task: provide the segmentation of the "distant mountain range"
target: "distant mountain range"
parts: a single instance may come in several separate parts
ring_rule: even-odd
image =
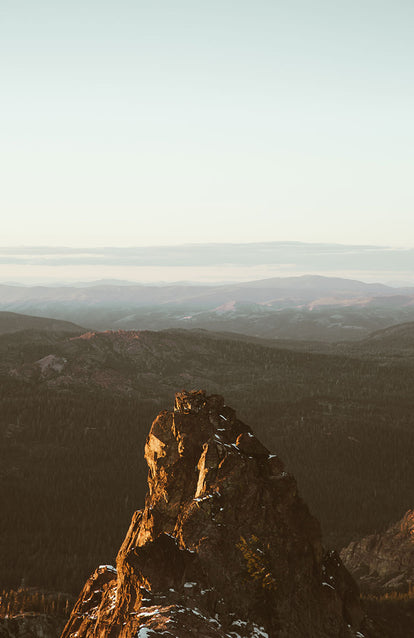
[[[375,330],[414,320],[414,287],[395,288],[381,284],[369,284],[354,280],[316,276],[275,278],[235,284],[214,286],[177,284],[157,286],[101,284],[78,287],[28,287],[0,285],[0,310],[53,318],[73,322],[95,330],[120,329],[135,330],[177,328],[201,328],[216,331],[230,331],[265,338],[322,340],[320,341],[359,340]]]

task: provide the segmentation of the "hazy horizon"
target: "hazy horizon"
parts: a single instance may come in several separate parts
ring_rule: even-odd
[[[278,277],[317,275],[355,279],[369,283],[378,282],[396,286],[412,286],[414,281],[414,248],[398,249],[386,246],[365,246],[338,244],[293,242],[272,242],[189,244],[171,246],[82,248],[49,246],[0,247],[0,282],[12,284],[65,284],[104,280],[125,280],[130,282],[147,284],[184,282],[197,283],[231,283]]]

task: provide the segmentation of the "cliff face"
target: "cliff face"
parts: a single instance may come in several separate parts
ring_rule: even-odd
[[[61,638],[104,637],[117,638],[167,636],[229,637],[328,638],[356,636],[362,618],[356,585],[334,552],[324,553],[319,525],[298,495],[294,478],[285,472],[281,460],[266,449],[218,395],[208,396],[201,391],[177,393],[174,410],[161,412],[152,425],[145,447],[145,455],[149,468],[148,482],[149,488],[144,509],[135,513],[117,559],[117,568],[102,566],[88,579]]]
[[[402,519],[388,528],[385,532],[368,536],[360,540],[351,543],[341,551],[341,557],[347,567],[359,581],[364,590],[376,592],[383,592],[399,590],[405,592],[414,581],[414,510],[408,510]]]

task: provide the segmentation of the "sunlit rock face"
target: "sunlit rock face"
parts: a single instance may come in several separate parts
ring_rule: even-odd
[[[135,513],[123,544],[118,554],[116,569],[106,566],[99,568],[86,583],[63,634],[63,638],[100,637],[122,638],[162,636],[170,637],[231,638],[328,638],[356,636],[362,619],[356,585],[334,552],[324,553],[319,525],[298,495],[295,479],[284,471],[283,463],[257,440],[249,427],[237,419],[234,410],[226,406],[222,397],[198,391],[177,393],[173,411],[162,411],[152,424],[145,448],[145,456],[149,467],[148,482],[149,489],[144,509]]]
[[[383,533],[370,535],[358,541],[352,542],[340,552],[342,559],[348,568],[360,582],[362,588],[367,591],[384,593],[392,591],[407,591],[409,587],[414,581],[414,510],[408,510],[401,520],[391,526]]]

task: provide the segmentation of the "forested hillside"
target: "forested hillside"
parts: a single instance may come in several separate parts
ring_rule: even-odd
[[[140,505],[146,473],[141,457],[147,428],[158,408],[143,401],[82,391],[68,393],[52,391],[32,384],[3,378],[0,385],[1,416],[0,483],[2,495],[1,538],[1,587],[17,587],[23,578],[28,585],[43,585],[63,591],[77,591],[81,582],[98,563],[113,560],[113,550],[119,545],[129,523],[131,512]]]
[[[375,352],[355,351],[312,352],[309,344],[295,351],[203,332],[167,331],[156,333],[92,333],[83,338],[29,332],[0,337],[2,375],[0,387],[0,486],[2,507],[0,561],[2,567],[0,587],[17,587],[23,577],[27,585],[45,586],[75,593],[92,569],[99,563],[111,563],[128,525],[132,512],[143,504],[147,469],[143,459],[143,446],[152,420],[161,408],[172,405],[174,393],[183,388],[201,388],[222,394],[272,451],[278,454],[297,478],[300,491],[323,526],[327,543],[338,548],[354,538],[385,528],[412,506],[414,438],[413,360],[382,351],[377,339]]]

